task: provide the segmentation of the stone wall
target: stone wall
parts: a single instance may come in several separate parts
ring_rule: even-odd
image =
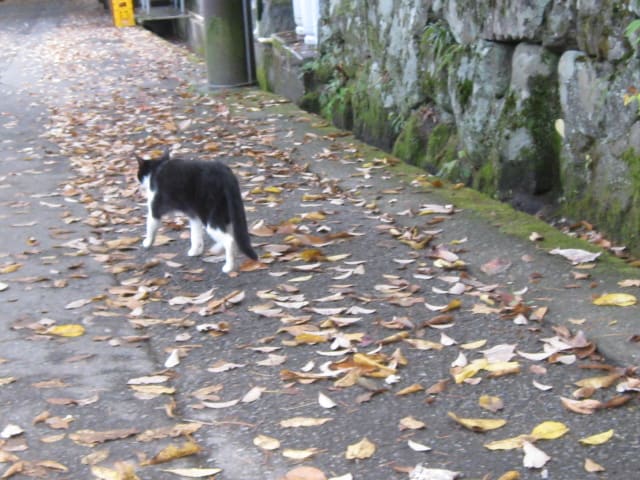
[[[484,2],[455,0],[326,0],[321,3],[319,54],[303,67],[308,79],[300,103],[325,115],[338,125],[354,131],[357,136],[431,172],[467,184],[533,213],[547,202],[556,202],[567,215],[591,220],[614,237],[640,250],[640,119],[637,99],[625,105],[625,96],[640,86],[640,55],[624,31],[640,14],[640,0],[495,0]]]

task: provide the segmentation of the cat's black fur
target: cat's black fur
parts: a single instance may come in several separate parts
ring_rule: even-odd
[[[167,150],[159,160],[145,160],[138,157],[138,180],[147,187],[148,204],[147,235],[144,246],[149,248],[153,242],[160,218],[165,214],[176,211],[181,212],[190,218],[192,247],[188,255],[199,255],[203,248],[202,230],[203,226],[216,243],[217,248],[224,247],[227,258],[223,271],[227,272],[233,269],[233,241],[246,256],[254,260],[259,258],[251,245],[248,231],[245,211],[237,178],[226,164],[216,161],[202,161],[171,158]]]

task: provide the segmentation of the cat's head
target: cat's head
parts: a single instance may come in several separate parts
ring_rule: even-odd
[[[144,159],[137,155],[135,157],[137,161],[138,167],[137,174],[137,178],[140,183],[143,183],[144,179],[150,175],[155,165],[156,165],[160,162],[165,161],[170,159],[170,153],[168,149],[165,149],[161,157],[157,159],[152,160],[148,160]]]

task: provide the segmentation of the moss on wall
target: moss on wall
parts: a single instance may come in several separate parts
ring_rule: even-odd
[[[417,165],[426,157],[426,141],[422,137],[418,118],[415,114],[410,116],[397,138],[394,144],[392,151],[393,155],[410,164]]]

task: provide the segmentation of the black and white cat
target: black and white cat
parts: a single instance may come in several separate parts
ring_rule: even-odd
[[[146,226],[146,236],[143,242],[145,249],[152,246],[163,215],[172,212],[181,212],[189,218],[191,245],[188,256],[202,255],[204,248],[203,227],[214,242],[212,253],[216,254],[225,253],[225,263],[221,271],[228,273],[234,269],[234,260],[235,246],[250,259],[257,260],[258,256],[251,246],[247,225],[245,212],[237,179],[229,167],[219,161],[201,161],[172,158],[166,150],[162,157],[156,160],[145,160],[139,157],[137,178],[146,190],[148,211]]]

